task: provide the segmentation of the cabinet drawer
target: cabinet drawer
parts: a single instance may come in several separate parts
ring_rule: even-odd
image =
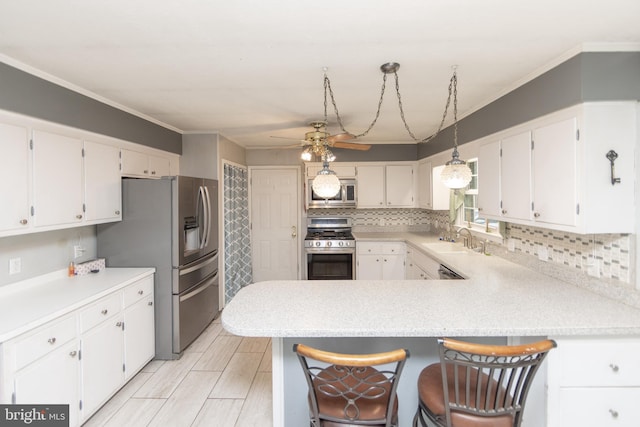
[[[119,313],[122,309],[122,292],[116,292],[103,298],[102,298],[81,311],[80,316],[80,331],[85,332],[115,314]]]
[[[358,254],[382,254],[382,247],[381,249],[382,244],[379,242],[356,242],[356,249]]]
[[[555,426],[606,427],[637,427],[639,422],[637,405],[640,400],[640,388],[561,388],[558,407],[560,411],[560,416],[557,421],[549,424]],[[526,408],[524,417],[527,417]]]
[[[405,254],[406,250],[405,244],[400,242],[395,242],[391,243],[384,243],[381,245],[382,253],[386,255],[388,255]]]
[[[640,339],[634,338],[608,338],[595,340],[565,339],[558,341],[558,352],[560,367],[560,386],[640,386],[640,347]]]
[[[16,340],[15,348],[16,360],[16,368],[19,369],[38,359],[75,338],[77,334],[76,316],[70,316],[46,326],[39,328],[34,332],[29,334],[23,338],[19,336]]]
[[[131,305],[137,301],[153,293],[153,276],[152,276],[142,279],[127,287],[124,291],[124,306],[127,307]]]

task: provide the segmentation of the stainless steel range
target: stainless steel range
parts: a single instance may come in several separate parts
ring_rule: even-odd
[[[304,241],[305,251],[307,262],[307,280],[353,280],[355,275],[355,240],[351,232],[352,223],[350,218],[340,217],[310,217],[307,222],[307,234]]]

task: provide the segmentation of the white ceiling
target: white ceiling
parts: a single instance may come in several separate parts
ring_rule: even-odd
[[[356,134],[365,130],[374,117],[382,81],[379,65],[391,61],[400,62],[400,87],[407,120],[417,137],[427,137],[439,127],[453,65],[458,65],[458,106],[460,118],[582,50],[640,50],[640,0],[587,1],[583,0],[400,0],[392,1],[370,0],[173,0],[0,0],[0,60],[142,115],[180,132],[216,131],[245,147],[292,144],[269,136],[302,137],[309,121],[323,118],[323,66],[327,68],[346,129]],[[361,142],[384,143],[412,143],[400,121],[393,79],[390,75],[379,124]],[[338,133],[331,107],[329,111],[330,133]]]

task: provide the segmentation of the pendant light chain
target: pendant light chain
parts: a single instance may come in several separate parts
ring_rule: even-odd
[[[401,119],[407,132],[412,139],[419,143],[423,143],[428,142],[433,139],[442,131],[446,119],[453,94],[454,136],[454,146],[457,147],[457,79],[456,66],[455,68],[448,87],[448,96],[441,121],[436,132],[430,136],[422,139],[417,138],[411,130],[406,120],[399,85],[399,79],[397,71],[393,71],[395,79],[395,87]],[[345,129],[344,125],[337,106],[329,78],[325,72],[324,79],[324,115],[325,123],[327,120],[327,93],[329,93],[339,127],[345,133],[352,133]],[[380,96],[375,117],[369,126],[363,133],[354,136],[358,137],[366,136],[376,123],[379,117],[386,87],[386,83],[387,73],[383,73],[383,79]]]
[[[325,122],[327,117],[327,99],[326,95],[328,90],[336,116],[337,121],[340,128],[344,133],[352,133],[345,129],[340,115],[338,109],[328,76],[325,74],[324,78],[325,98]],[[355,135],[356,138],[366,136],[376,123],[379,117],[384,96],[386,85],[386,79],[387,75],[383,73],[383,80],[382,84],[380,97],[378,103],[377,110],[375,116],[373,120],[369,126],[363,133]]]

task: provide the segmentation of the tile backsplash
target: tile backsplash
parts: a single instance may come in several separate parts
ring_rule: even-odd
[[[509,252],[525,254],[546,262],[559,264],[575,269],[579,272],[595,278],[616,280],[626,284],[633,283],[635,273],[632,268],[636,250],[634,236],[627,234],[606,234],[584,235],[507,223],[506,233],[503,245]],[[313,209],[308,211],[308,216],[347,216],[352,218],[354,231],[383,231],[396,232],[423,231],[442,232],[448,229],[449,212],[418,209]]]
[[[541,260],[565,265],[579,270],[588,275],[601,278],[617,280],[626,283],[632,283],[632,257],[634,243],[633,236],[628,234],[607,234],[583,235],[534,227],[509,224],[507,226],[506,245],[509,251],[520,252],[534,256]]]

